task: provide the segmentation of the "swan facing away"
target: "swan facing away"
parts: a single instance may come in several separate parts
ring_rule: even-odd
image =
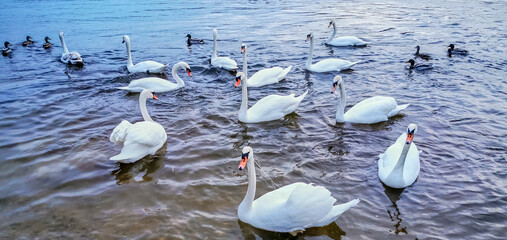
[[[64,34],[62,30],[59,31],[59,37],[62,45],[63,51],[61,59],[60,57],[61,62],[74,65],[81,66],[84,64],[80,54],[77,52],[76,51],[70,52],[66,46],[64,39]]]
[[[152,90],[144,89],[139,96],[139,102],[141,111],[144,121],[139,122],[132,124],[126,120],[124,120],[116,127],[114,129],[110,136],[110,142],[123,143],[123,147],[121,153],[110,158],[110,160],[118,161],[124,163],[132,163],[148,155],[152,155],[163,146],[167,139],[167,134],[162,125],[153,121],[149,115],[146,108],[146,99],[158,99],[155,95]]]
[[[248,87],[260,87],[266,85],[277,83],[286,77],[286,75],[291,71],[292,65],[284,69],[280,67],[275,67],[267,69],[263,69],[257,72],[250,77],[248,77],[247,58],[247,48],[246,44],[242,44],[241,49],[243,56],[243,72],[248,80]]]
[[[336,24],[334,20],[332,19],[329,24],[328,27],[333,26],[333,32],[331,36],[326,40],[325,44],[328,45],[339,47],[348,47],[346,46],[362,47],[367,46],[368,42],[366,42],[354,36],[347,36],[337,37],[335,38],[337,32],[336,28]]]
[[[277,120],[282,118],[286,115],[294,112],[308,93],[308,90],[303,94],[296,98],[294,93],[286,96],[276,95],[270,95],[263,98],[258,101],[252,107],[248,109],[248,87],[247,79],[242,71],[236,74],[236,80],[235,87],[238,87],[241,82],[242,84],[242,101],[238,116],[239,121],[246,123],[256,123]]]
[[[333,204],[337,201],[325,187],[309,184],[299,182],[288,185],[267,193],[254,200],[256,192],[256,178],[253,149],[247,145],[242,151],[241,161],[239,165],[239,170],[243,170],[248,165],[248,187],[246,195],[238,208],[238,218],[242,221],[251,225],[257,228],[277,232],[283,232],[296,233],[312,227],[320,227],[328,225],[333,222],[342,214],[359,203],[360,199],[355,199],[346,203],[338,205]]]
[[[388,148],[384,153],[379,155],[378,168],[378,174],[381,181],[388,186],[394,188],[404,188],[414,183],[418,176],[420,169],[419,152],[416,145],[412,141],[417,130],[417,124],[409,124],[407,131],[400,136],[395,143]]]
[[[213,54],[211,60],[211,64],[213,67],[220,68],[231,71],[236,70],[238,69],[236,61],[233,60],[227,57],[218,57],[217,54],[217,29],[213,29],[213,40],[214,38],[213,47]]]
[[[365,99],[355,105],[344,114],[344,110],[346,105],[346,94],[343,80],[338,74],[333,81],[332,93],[334,93],[338,85],[339,86],[341,97],[340,103],[338,105],[336,115],[336,122],[346,122],[366,124],[372,124],[387,121],[389,117],[391,117],[397,114],[402,110],[408,107],[411,104],[397,105],[395,98],[390,97],[380,96],[376,96]]]
[[[306,41],[310,40],[310,49],[308,58],[305,66],[307,70],[315,72],[323,72],[340,71],[344,70],[349,69],[354,65],[360,62],[361,61],[353,62],[352,62],[336,58],[325,59],[318,62],[314,64],[312,64],[313,53],[314,47],[314,42],[313,37],[314,37],[312,33],[311,33],[307,35],[307,37]]]
[[[192,77],[191,71],[189,65],[184,62],[178,62],[173,66],[172,71],[172,75],[176,82],[177,83],[173,83],[167,80],[161,78],[155,77],[151,77],[134,80],[130,82],[128,86],[124,87],[119,87],[118,89],[126,90],[132,92],[140,92],[144,90],[144,89],[148,89],[152,90],[156,92],[166,92],[176,90],[184,87],[186,85],[181,78],[177,74],[178,69],[185,69],[188,75]]]
[[[128,53],[127,68],[129,73],[136,73],[140,72],[147,73],[163,73],[166,69],[169,66],[151,60],[147,61],[140,62],[134,65],[132,60],[131,53],[130,44],[130,40],[129,36],[125,35],[124,34],[122,43],[126,43],[127,53]]]

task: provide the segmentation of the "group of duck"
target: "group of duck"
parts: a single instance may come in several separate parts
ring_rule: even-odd
[[[359,203],[359,199],[355,199],[343,204],[335,205],[336,200],[325,187],[303,183],[294,183],[269,192],[255,200],[256,180],[253,147],[247,146],[242,149],[241,159],[238,169],[242,170],[248,166],[248,187],[246,195],[238,208],[238,216],[240,220],[261,229],[278,232],[287,232],[295,234],[308,228],[325,226],[336,220],[341,214]],[[132,163],[156,152],[166,143],[167,134],[163,126],[152,119],[148,113],[146,106],[147,99],[158,99],[154,92],[164,92],[176,90],[184,87],[185,83],[178,75],[178,70],[183,69],[191,77],[191,68],[186,62],[178,62],[172,68],[172,75],[176,83],[157,77],[147,77],[131,81],[128,86],[119,87],[119,89],[135,92],[140,92],[139,103],[143,120],[133,124],[124,119],[110,134],[110,141],[124,144],[121,152],[109,159],[124,163]],[[217,56],[217,30],[213,28],[213,52],[210,66],[236,72],[235,87],[242,85],[242,100],[238,115],[239,121],[246,123],[256,123],[277,120],[295,111],[309,91],[297,97],[293,94],[289,95],[270,95],[261,99],[249,108],[248,99],[248,89],[277,83],[286,77],[292,67],[274,67],[261,70],[249,77],[247,62],[247,45],[243,43],[241,49],[243,60],[242,72],[238,72],[237,62],[230,58]],[[419,152],[413,140],[417,130],[417,124],[409,124],[407,129],[384,153],[379,155],[378,166],[378,176],[385,185],[394,188],[404,188],[414,183],[420,171]],[[398,105],[394,97],[376,96],[362,100],[345,112],[346,96],[344,80],[337,74],[332,81],[332,94],[339,88],[340,98],[335,118],[337,122],[345,122],[365,124],[372,124],[386,121],[410,105],[408,104]],[[306,41],[310,41],[309,55],[305,65],[306,69],[313,72],[328,72],[346,70],[358,63],[332,57],[312,64],[312,57],[314,49],[314,35],[311,33],[307,35]],[[131,73],[163,73],[169,65],[151,61],[144,61],[133,65],[129,35],[124,35],[123,40],[127,50],[127,70]],[[332,19],[328,26],[333,26],[333,34],[324,43],[331,46],[346,47],[363,47],[370,44],[354,36],[336,37],[336,24]],[[61,61],[66,63],[82,65],[83,62],[78,52],[69,52],[65,44],[62,31],[59,31],[60,39],[64,50]],[[458,49],[451,43],[447,54],[467,54],[466,50]],[[187,44],[205,44],[204,40],[194,38],[188,33]],[[421,47],[417,46],[416,57],[426,60],[432,59],[428,55],[419,52]],[[410,68],[421,69],[412,58]],[[27,44],[33,44],[32,40],[27,36]],[[8,42],[4,45],[8,48]]]
[[[409,68],[409,69],[413,69],[421,71],[433,69],[433,65],[430,63],[416,64],[414,59],[411,59],[404,63],[410,63]],[[454,55],[460,55],[464,56],[468,55],[468,51],[464,49],[456,48],[454,44],[451,44],[447,46],[447,53],[448,57],[452,57]],[[414,54],[415,58],[419,58],[427,61],[431,60],[431,56],[429,54],[421,53],[420,52],[420,46],[416,46],[416,51]]]

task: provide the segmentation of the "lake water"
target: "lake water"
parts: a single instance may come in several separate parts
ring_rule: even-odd
[[[507,152],[506,35],[507,1],[495,1],[272,1],[22,1],[2,0],[0,41],[11,41],[14,53],[9,57],[0,57],[0,239],[287,239],[290,235],[262,231],[237,220],[237,207],[246,193],[247,174],[237,170],[243,146],[254,147],[257,161],[276,183],[284,185],[300,181],[325,186],[340,203],[358,198],[362,201],[329,226],[310,229],[296,239],[505,239],[507,230]],[[147,60],[173,64],[183,60],[191,66],[193,77],[181,75],[186,84],[183,90],[158,94],[160,101],[149,100],[147,105],[152,118],[163,125],[168,134],[167,144],[155,155],[131,164],[120,164],[107,160],[123,147],[108,140],[109,134],[122,119],[134,122],[141,120],[137,95],[115,89],[147,74],[128,75],[126,68],[127,53],[121,37],[126,33],[131,37],[134,63]],[[252,102],[270,94],[309,93],[296,112],[278,121],[259,124],[243,124],[236,120],[241,98],[240,88],[234,88],[234,76],[228,72],[211,68],[209,61],[212,51],[212,29],[216,27],[219,33],[218,52],[234,59],[241,65],[240,44],[248,43],[249,75],[265,67],[294,65],[285,82],[248,91]],[[376,95],[393,96],[400,104],[411,103],[403,113],[385,122],[372,125],[338,124],[333,121],[339,97],[330,93],[334,73],[310,73],[303,69],[310,44],[304,41],[309,32],[314,32],[316,42],[314,55],[317,60],[333,57],[362,62],[349,71],[340,73],[345,82],[348,95],[347,109],[361,100]],[[384,187],[377,176],[378,155],[384,152],[406,128],[409,123],[417,123],[419,128],[414,140],[421,151],[421,172],[416,183],[400,192]],[[364,48],[335,48],[321,44],[332,32],[326,27],[334,17],[340,35],[356,35],[372,44]],[[85,62],[85,68],[73,68],[59,62],[61,47],[58,37],[58,29],[63,29],[68,47],[81,53]],[[433,70],[422,72],[406,70],[404,62],[413,57],[416,45],[421,45],[421,51],[432,55]],[[469,56],[446,57],[446,46],[452,43],[469,50]],[[258,172],[257,196],[272,190],[270,182]],[[205,45],[186,46],[186,33],[208,41]],[[54,47],[48,51],[41,48],[45,35],[53,39]],[[27,34],[37,41],[33,48],[20,46]]]

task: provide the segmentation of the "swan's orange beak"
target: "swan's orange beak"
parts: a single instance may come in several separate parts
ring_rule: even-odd
[[[407,132],[406,144],[410,144],[412,142],[414,135],[414,133],[409,132],[408,134]]]
[[[191,71],[188,67],[186,70],[186,71],[189,76],[192,77]]]
[[[333,94],[336,90],[338,82],[333,82],[332,91]]]
[[[156,98],[156,96],[153,92],[153,99],[158,100],[159,100],[157,96]]]
[[[236,77],[236,81],[234,86],[237,87],[238,87],[241,81],[241,77]]]
[[[304,41],[309,41],[311,37],[309,36],[311,35],[307,35],[307,39]]]
[[[248,162],[248,157],[249,153],[243,153],[241,159],[241,161],[238,168],[239,170],[243,170],[246,166],[247,160]]]
[[[242,46],[241,49],[241,53],[244,53],[245,51],[245,46]]]

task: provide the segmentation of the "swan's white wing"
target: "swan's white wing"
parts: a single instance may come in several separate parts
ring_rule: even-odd
[[[167,65],[153,61],[144,61],[136,64],[129,69],[129,72],[135,73],[138,72],[146,72],[148,71],[154,73],[159,73],[164,72],[167,67]]]
[[[140,92],[145,89],[150,89],[154,91],[155,92],[165,92],[175,90],[181,87],[178,86],[178,85],[167,80],[161,78],[153,77],[147,77],[149,78],[144,78],[131,81],[127,87],[123,87],[119,89],[124,89],[133,92]]]
[[[367,44],[368,43],[354,36],[343,36],[341,37],[337,37],[333,39],[327,43],[328,45],[339,46],[366,46]]]
[[[299,105],[308,92],[307,90],[302,96],[296,97],[292,94],[286,96],[276,95],[270,95],[263,98],[256,103],[249,109],[247,110],[247,114],[248,122],[256,122],[269,121],[279,119],[290,113],[292,113]]]
[[[388,115],[391,111],[397,107],[396,101],[391,97],[377,96],[365,99],[355,105],[351,108],[344,114],[345,120],[346,122],[361,123],[368,124],[381,122],[383,121],[387,121]]]
[[[276,83],[279,81],[279,75],[283,73],[283,69],[279,67],[272,67],[274,68],[264,69],[259,71],[255,73],[255,74],[248,78],[248,86],[251,87],[259,87],[265,85]]]
[[[238,68],[237,65],[236,61],[231,59],[227,57],[217,57],[211,59],[211,63],[214,67],[223,68],[227,70],[235,70]]]
[[[119,143],[124,142],[127,135],[127,129],[132,125],[129,121],[125,120],[122,120],[122,122],[114,128],[114,129],[110,136],[110,141],[112,142]]]
[[[283,188],[279,189],[266,194],[255,201],[252,206],[252,216],[249,223],[259,228],[280,232],[290,232],[298,230],[304,230],[305,228],[313,226],[313,224],[324,218],[331,210],[336,199],[332,198],[330,193],[326,188],[303,183],[295,183]]]
[[[359,62],[352,62],[340,59],[334,58],[332,59],[325,59],[311,65],[310,68],[311,71],[320,72],[340,71],[343,70],[348,69],[352,66]]]

